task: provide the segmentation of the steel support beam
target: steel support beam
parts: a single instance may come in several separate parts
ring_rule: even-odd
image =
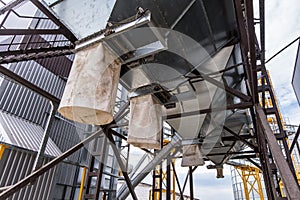
[[[262,168],[258,163],[254,161],[250,158],[249,157],[245,159],[247,159],[247,160],[261,170],[262,170]]]
[[[245,139],[239,135],[232,131],[232,130],[225,126],[223,126],[224,130],[225,130],[231,134],[237,139],[241,141],[247,145],[255,151],[257,151],[257,146],[256,146]]]
[[[187,175],[184,182],[182,192],[183,190],[183,194],[184,193],[187,183],[188,179],[189,175],[188,177],[189,174],[187,174]],[[199,166],[195,166],[192,168],[192,172],[194,172],[197,168]]]
[[[1,29],[0,34],[1,36],[6,35],[37,35],[35,34],[42,35],[57,35],[62,34],[63,30],[61,29]]]
[[[239,30],[240,42],[241,46],[242,60],[244,64],[244,68],[246,72],[247,77],[246,84],[250,94],[253,95],[253,89],[252,87],[253,83],[251,71],[248,60],[248,47],[247,34],[245,26],[243,14],[243,10],[241,4],[241,0],[236,0],[234,1],[235,5],[235,11]]]
[[[171,26],[170,28],[172,31],[175,27],[185,15],[193,5],[196,1],[197,0],[192,0],[188,5],[183,11],[177,18]]]
[[[78,40],[77,39],[76,36],[56,17],[53,11],[51,11],[49,7],[42,1],[36,0],[31,0],[32,3],[42,12],[53,21],[56,25],[62,29],[62,34],[67,38],[73,43]]]
[[[133,186],[134,187],[135,187],[152,171],[155,167],[157,165],[163,160],[167,158],[173,149],[180,146],[182,138],[181,138],[177,135],[175,135],[169,143],[155,156],[153,160],[149,162],[147,166],[144,167],[139,174],[136,175],[131,182]],[[127,186],[126,188],[126,184],[123,184],[120,188],[118,192],[117,197],[119,199],[125,199],[129,194],[129,190]],[[173,154],[173,155],[178,152],[176,150]]]
[[[292,154],[292,152],[296,143],[298,143],[298,138],[300,134],[300,125],[299,125],[298,129],[295,135],[291,145],[290,148],[289,152],[290,150],[290,154]]]
[[[164,116],[166,119],[166,120],[170,119],[174,119],[179,118],[202,114],[206,114],[208,113],[222,111],[226,110],[241,109],[245,109],[250,107],[254,105],[250,102],[244,102],[242,103],[241,103],[229,105],[222,107],[218,107],[205,109],[194,111],[181,113]]]
[[[0,60],[0,64],[7,63],[18,62],[22,61],[35,60],[39,59],[55,57],[60,56],[73,54],[73,47],[71,46],[61,46],[63,47],[58,47],[44,48],[34,49],[20,50],[10,51],[0,52]]]
[[[222,141],[234,141],[241,140],[236,138],[237,137],[231,136],[224,136],[223,138],[222,136]],[[248,134],[249,135],[238,135],[245,140],[249,139],[253,139],[256,138],[252,135]]]
[[[10,10],[19,5],[22,3],[24,3],[29,0],[15,0],[13,1],[12,1],[7,4],[0,9],[0,15],[4,14],[5,12]]]
[[[272,200],[276,200],[276,197],[280,195],[276,195],[276,190],[274,180],[275,177],[272,171],[270,161],[270,157],[267,151],[267,145],[266,141],[265,136],[261,130],[261,129],[262,128],[258,127],[257,137],[257,141],[259,150],[259,155],[260,161],[262,168],[263,173],[264,181],[265,186],[268,199]]]
[[[233,152],[219,153],[210,153],[206,155],[206,157],[213,156],[228,155],[233,155],[248,154],[254,154],[257,152],[251,151],[244,151],[242,152]]]
[[[239,91],[235,89],[229,87],[223,83],[220,82],[208,76],[204,75],[203,74],[203,79],[212,84],[220,88],[225,90],[227,92],[241,99],[242,100],[247,102],[251,100],[251,97],[246,95]]]
[[[193,170],[191,166],[189,168],[189,180],[190,184],[189,182],[190,186],[190,199],[194,200],[192,199],[194,199],[194,193],[193,189],[194,191],[193,184]]]
[[[184,197],[183,192],[181,188],[180,183],[178,176],[176,172],[174,163],[172,163],[173,172],[175,176],[176,181],[178,189],[179,189],[180,196],[180,200],[184,200]]]
[[[294,175],[291,170],[286,160],[285,159],[281,149],[277,142],[277,141],[269,125],[263,110],[260,106],[257,105],[255,106],[259,123],[264,133],[270,150],[272,154],[275,161],[277,167],[281,176],[281,178],[285,186],[286,194],[289,200],[295,200],[299,199],[300,195],[300,192],[298,184],[295,179]]]
[[[266,63],[267,63],[273,59],[274,58],[281,53],[290,46],[296,42],[300,39],[300,37],[298,37],[291,42],[276,53],[265,62]]]
[[[258,157],[257,154],[252,154],[248,155],[244,155],[238,156],[240,155],[236,156],[230,158],[231,160],[236,159],[240,160],[241,159],[256,158]]]
[[[171,166],[172,158],[169,156],[167,159],[166,174],[166,198],[167,200],[171,200]]]
[[[250,66],[249,65],[252,78],[252,93],[253,101],[254,103],[258,103],[258,94],[257,89],[258,85],[257,78],[257,73],[256,56],[255,37],[254,17],[253,16],[253,0],[246,0],[245,3],[246,19],[247,29],[246,29],[248,34],[247,34],[249,53],[248,57]]]
[[[262,91],[262,108],[265,109],[265,77],[263,77],[267,74],[265,68],[265,0],[259,0],[259,5],[260,27],[260,55],[261,69],[262,78],[261,76],[262,83],[261,87]]]
[[[0,73],[22,85],[30,89],[38,94],[51,101],[54,103],[59,104],[60,100],[60,99],[49,93],[38,87],[20,76],[16,74],[10,70],[0,65]]]
[[[132,197],[134,200],[138,200],[138,199],[134,191],[134,187],[133,186],[126,170],[126,168],[123,163],[122,159],[118,150],[116,146],[116,144],[112,136],[111,129],[107,130],[106,131],[104,127],[104,133],[111,143],[110,145],[112,148],[118,163],[120,167],[124,178],[128,188],[130,192]]]
[[[48,118],[46,126],[44,132],[43,136],[38,152],[33,166],[32,171],[34,171],[41,167],[43,162],[42,158],[45,152],[47,144],[49,137],[50,132],[55,116],[58,106],[59,105],[55,105],[50,101],[51,108],[49,117]]]

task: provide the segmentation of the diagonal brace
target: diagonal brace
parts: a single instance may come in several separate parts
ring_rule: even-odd
[[[245,139],[239,135],[237,134],[229,128],[225,126],[223,126],[224,130],[225,130],[231,134],[237,139],[241,140],[242,142],[246,144],[255,151],[257,151],[257,146],[256,146]]]
[[[285,186],[286,192],[286,194],[289,200],[298,200],[300,196],[300,192],[298,183],[297,183],[293,173],[284,157],[283,153],[279,145],[273,132],[270,127],[265,114],[262,108],[258,105],[255,106],[255,107],[259,124],[260,125],[264,135],[269,147],[270,151],[272,154],[280,175]]]
[[[220,88],[225,90],[227,92],[239,98],[244,101],[249,102],[252,98],[250,96],[246,95],[239,91],[229,87],[224,84],[223,84],[220,82],[206,75],[202,75],[202,78],[212,84]]]
[[[118,163],[120,167],[126,183],[131,194],[133,199],[135,200],[139,200],[138,199],[134,191],[134,188],[129,177],[120,155],[120,153],[117,148],[114,140],[112,136],[112,133],[110,128],[107,132],[107,130],[105,131],[104,132],[107,137],[111,143],[111,146],[113,150],[116,157]],[[103,127],[102,126],[103,130],[107,129],[104,127]]]

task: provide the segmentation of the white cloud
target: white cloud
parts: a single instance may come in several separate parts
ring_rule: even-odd
[[[230,167],[224,164],[224,174],[225,178],[221,179],[216,179],[216,170],[212,169],[208,170],[206,167],[207,164],[209,164],[207,161],[205,166],[200,166],[195,170],[193,174],[194,192],[194,196],[202,200],[230,200],[234,199],[233,196],[233,192],[231,178]],[[181,186],[183,185],[186,175],[188,172],[188,168],[180,167],[181,160],[179,158],[176,162],[176,171],[180,180]],[[189,185],[188,183],[185,190],[185,194],[189,196]],[[222,196],[222,198],[219,197]]]

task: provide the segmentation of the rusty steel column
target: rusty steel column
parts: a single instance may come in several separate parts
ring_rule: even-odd
[[[264,134],[268,144],[270,150],[272,154],[282,180],[285,186],[286,192],[286,196],[287,196],[289,200],[298,200],[300,196],[300,192],[298,184],[295,179],[293,173],[284,157],[284,156],[280,147],[278,143],[277,142],[276,138],[271,129],[266,118],[266,116],[262,108],[258,105],[255,106],[256,109],[258,121]]]

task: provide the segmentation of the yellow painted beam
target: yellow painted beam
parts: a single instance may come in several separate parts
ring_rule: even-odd
[[[6,145],[2,144],[0,144],[0,161],[2,158],[2,156],[4,152],[7,147]]]
[[[86,173],[87,167],[84,167],[82,173],[81,183],[80,188],[78,199],[78,200],[82,200],[84,188]]]

